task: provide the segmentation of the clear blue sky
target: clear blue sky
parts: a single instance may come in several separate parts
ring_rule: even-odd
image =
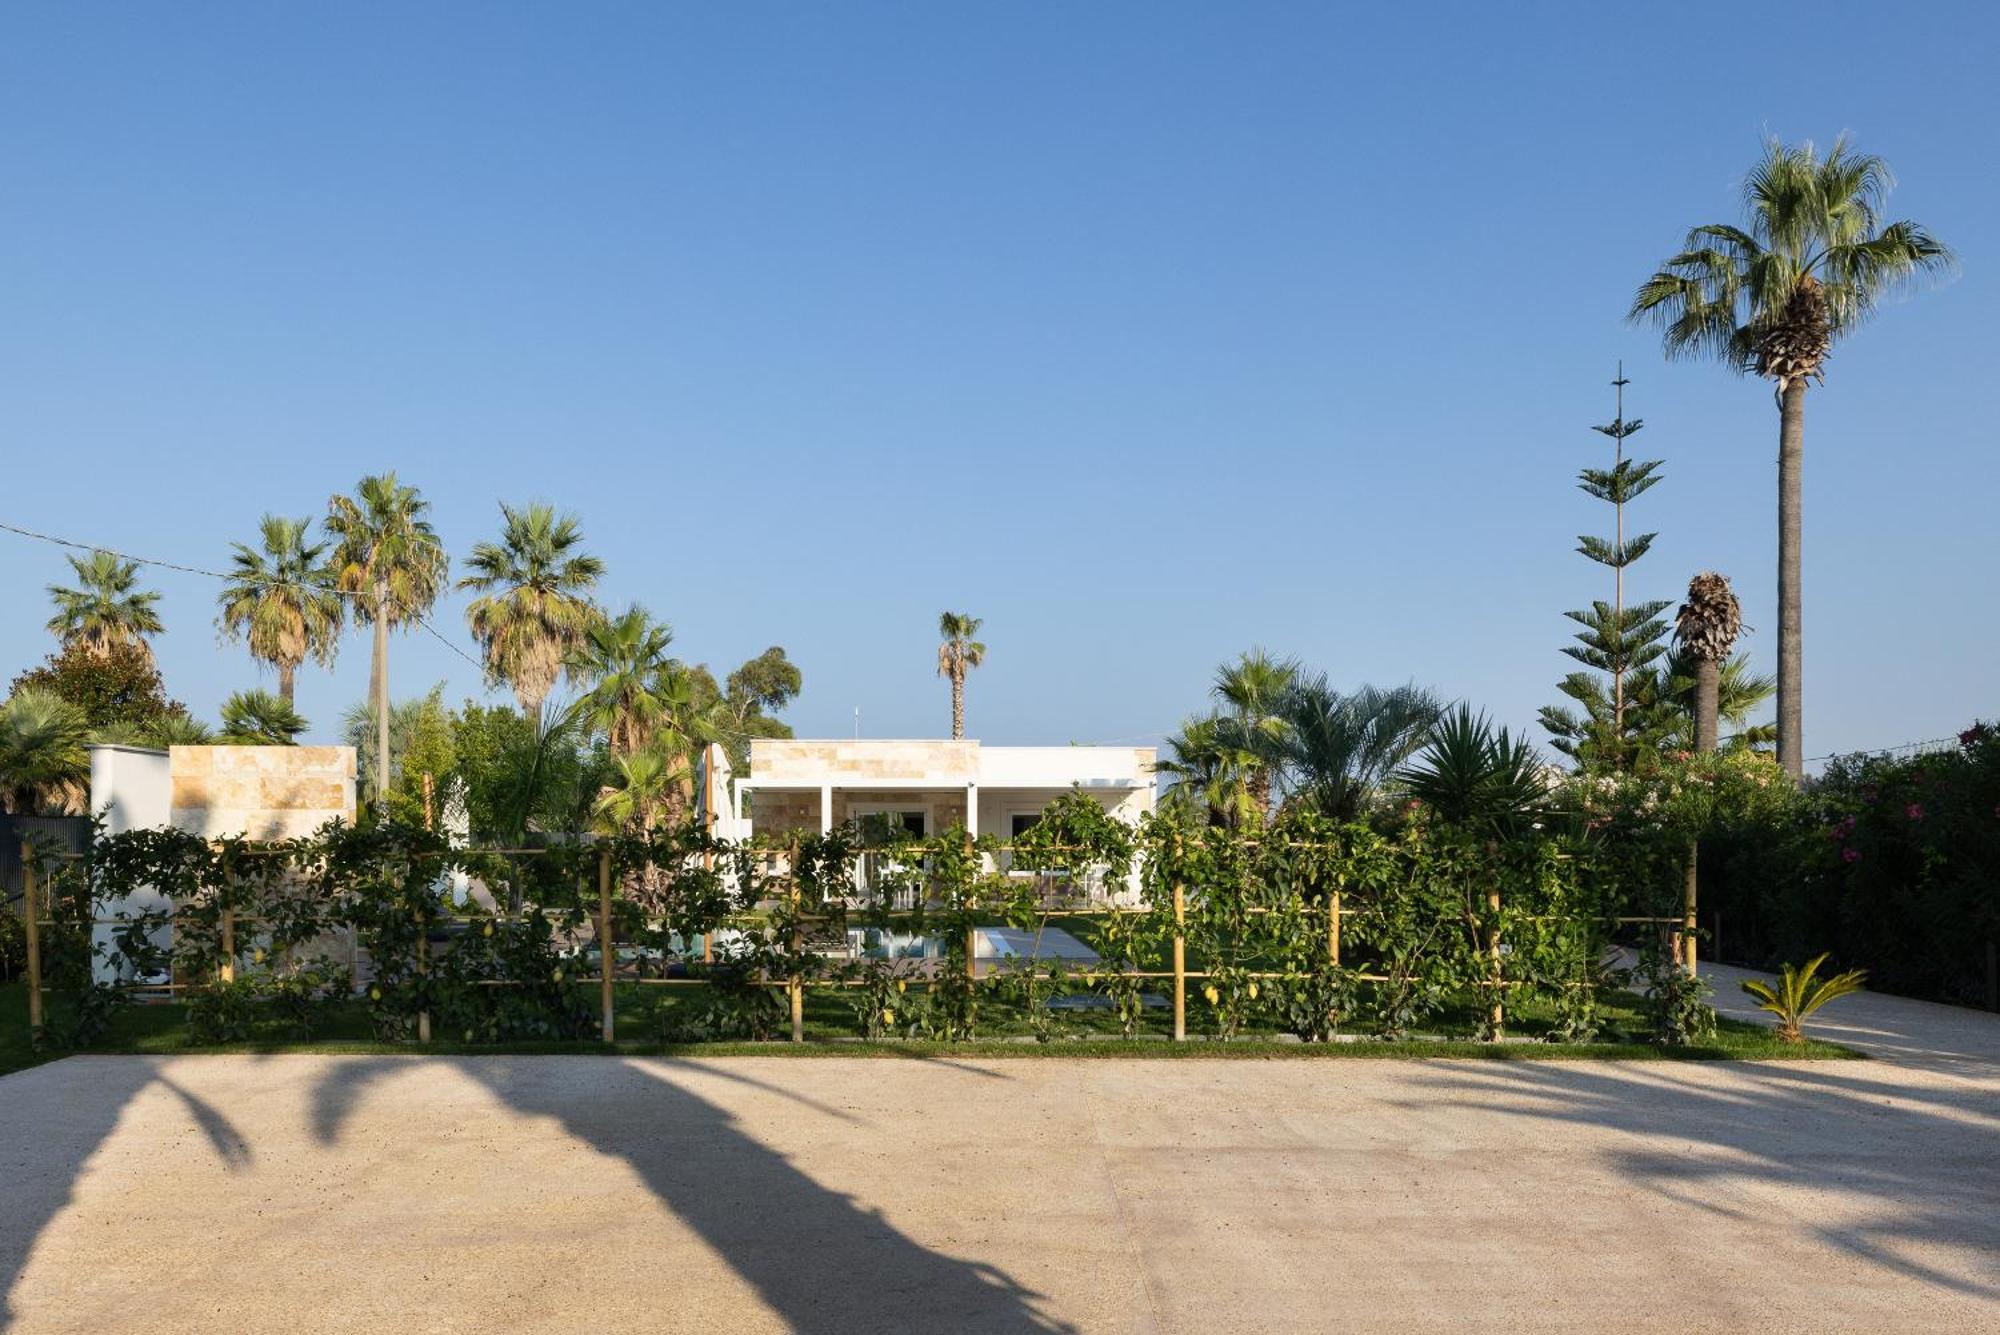
[[[1673,598],[1703,566],[1734,576],[1763,668],[1774,650],[1775,418],[1768,386],[1660,358],[1654,336],[1621,321],[1633,287],[1694,223],[1735,217],[1736,183],[1766,132],[1824,141],[1851,129],[1901,177],[1893,202],[1962,252],[1962,278],[1898,305],[1841,348],[1807,408],[1807,755],[1936,736],[2000,711],[1995,405],[2000,25],[1986,6],[1942,6],[1880,39],[1879,6],[1829,5],[1773,30],[1633,7],[1121,5],[113,5],[11,4],[0,23],[0,518],[172,560],[220,566],[265,510],[312,515],[364,473],[393,467],[426,492],[455,555],[497,528],[497,500],[545,499],[576,511],[610,570],[606,601],[640,600],[673,623],[681,652],[720,669],[782,642],[807,676],[791,721],[810,734],[919,735],[948,725],[947,689],[933,677],[935,616],[946,606],[984,616],[991,658],[970,684],[970,732],[995,743],[1152,739],[1198,706],[1213,664],[1254,643],[1299,656],[1348,684],[1416,679],[1528,724],[1566,669],[1563,611],[1605,591],[1572,542],[1607,520],[1570,482],[1600,452],[1615,360],[1625,358],[1644,451],[1669,463],[1634,519],[1661,534],[1634,591]],[[216,644],[212,582],[161,572],[168,686],[204,716],[258,676],[242,650]],[[0,533],[0,668],[10,676],[47,652],[45,584],[67,573],[59,552]],[[299,699],[322,738],[366,687],[367,641],[352,633],[334,672],[304,671]],[[478,674],[433,640],[394,643],[396,691],[480,692]],[[465,643],[458,595],[435,618]]]

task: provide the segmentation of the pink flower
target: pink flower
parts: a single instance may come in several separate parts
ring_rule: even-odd
[[[1921,804],[1913,802],[1906,807],[1906,817],[1912,821],[1921,821],[1924,817],[1924,812]]]
[[[1860,860],[1862,855],[1860,851],[1852,847],[1843,848],[1842,855],[1843,861],[1851,864]]]

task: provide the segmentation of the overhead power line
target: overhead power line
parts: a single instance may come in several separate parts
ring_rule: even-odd
[[[256,584],[266,587],[304,587],[293,581],[270,579],[247,579],[231,573],[129,553],[100,544],[80,542],[0,521],[0,529],[27,538],[71,549],[94,552],[100,551],[131,563],[227,581]],[[426,617],[415,615],[414,621],[447,648],[484,674],[487,666],[442,634]],[[338,596],[361,599],[367,596],[359,591],[315,588],[315,592],[333,592]]]

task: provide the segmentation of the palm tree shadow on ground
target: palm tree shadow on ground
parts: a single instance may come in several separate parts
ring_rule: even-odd
[[[548,1118],[604,1156],[624,1160],[656,1197],[755,1289],[766,1306],[796,1332],[829,1332],[916,1330],[993,1333],[1070,1331],[1075,1328],[1036,1310],[1041,1297],[993,1267],[933,1252],[845,1194],[828,1189],[742,1129],[734,1115],[676,1083],[676,1063],[529,1061],[484,1058],[457,1061],[457,1067],[523,1116]],[[400,1058],[334,1062],[312,1094],[314,1132],[323,1143],[337,1144],[343,1124],[369,1086],[411,1067]],[[802,1101],[816,1113],[845,1119],[847,1115],[734,1071],[727,1078]]]
[[[18,1315],[12,1307],[13,1292],[42,1233],[71,1201],[87,1163],[114,1131],[126,1107],[152,1084],[160,1083],[181,1101],[222,1162],[233,1172],[247,1167],[252,1157],[248,1144],[222,1112],[159,1072],[160,1059],[95,1060],[84,1056],[6,1077],[19,1087],[42,1078],[66,1082],[57,1115],[43,1118],[0,1141],[0,1301],[0,1330],[10,1330]],[[80,1071],[89,1073],[86,1080],[73,1079]]]
[[[1416,1073],[1419,1095],[1406,1103],[1413,1112],[1458,1108],[1556,1123],[1594,1125],[1628,1134],[1632,1143],[1606,1156],[1611,1166],[1638,1187],[1699,1210],[1731,1214],[1730,1196],[1739,1189],[1769,1186],[1840,1197],[1853,1208],[1800,1213],[1794,1222],[1817,1241],[1864,1262],[1953,1293],[2000,1300],[2000,1192],[1991,1171],[2000,1158],[2000,1104],[1988,1082],[1926,1086],[1875,1080],[1845,1064],[1835,1073],[1809,1063],[1731,1063],[1747,1080],[1726,1088],[1699,1086],[1673,1078],[1639,1080],[1637,1067],[1598,1069],[1580,1064],[1531,1062],[1441,1066]],[[1910,1247],[1947,1249],[1961,1260],[1949,1270],[1912,1258]],[[1693,1143],[1728,1152],[1722,1156],[1691,1156],[1681,1148]]]

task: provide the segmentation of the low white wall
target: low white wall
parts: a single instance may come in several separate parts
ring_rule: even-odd
[[[163,828],[170,824],[172,781],[170,754],[165,750],[103,745],[91,747],[91,812],[102,820],[104,833],[116,834],[138,829]],[[92,928],[94,982],[107,983],[142,981],[165,983],[165,976],[139,978],[124,966],[123,958],[113,950],[117,927],[100,924]],[[166,898],[150,887],[144,887],[121,899],[99,906],[100,917],[136,917],[167,906]],[[161,926],[147,936],[153,947],[164,951],[172,945],[171,927]]]

